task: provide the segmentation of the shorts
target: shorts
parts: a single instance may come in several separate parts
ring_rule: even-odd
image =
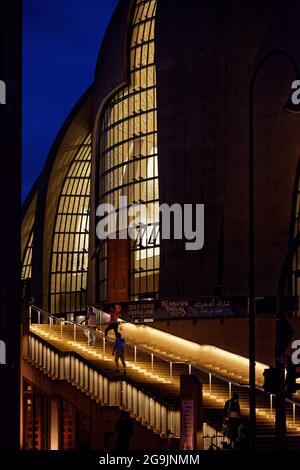
[[[116,351],[115,354],[115,358],[117,359],[121,359],[121,361],[124,361],[125,359],[125,352],[123,351]]]

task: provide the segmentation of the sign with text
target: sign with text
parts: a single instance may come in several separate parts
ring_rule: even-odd
[[[125,302],[120,302],[122,310],[121,318],[133,322],[188,318],[230,317],[235,316],[244,316],[248,314],[248,297],[244,296],[222,296],[218,297],[202,297],[198,299],[165,299]],[[276,309],[276,296],[264,296],[256,299],[256,312],[259,314],[275,313]],[[298,297],[294,296],[286,296],[284,299],[284,307],[286,312],[298,311]],[[109,303],[100,307],[106,312],[110,312],[113,309],[115,304]]]
[[[194,400],[181,400],[181,418],[182,422],[181,433],[181,444],[182,442],[181,448],[184,450],[192,450],[194,447],[194,440],[195,418],[195,405]]]
[[[199,378],[191,374],[182,374],[180,377],[180,421],[181,435],[180,446],[182,450],[192,450],[201,449],[203,442],[203,393],[202,384]]]
[[[187,318],[212,317],[224,316],[243,315],[247,315],[247,298],[243,297],[237,297],[233,298],[227,297],[206,297],[197,300],[193,299],[166,299],[129,302],[121,302],[122,312],[121,317],[132,322],[155,320]],[[105,304],[102,309],[108,313],[114,306],[114,304]]]

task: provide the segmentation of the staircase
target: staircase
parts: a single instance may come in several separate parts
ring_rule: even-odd
[[[222,426],[224,403],[233,392],[238,392],[242,415],[249,415],[248,386],[248,359],[211,345],[201,345],[153,328],[146,325],[135,325],[128,323],[121,323],[120,329],[123,336],[130,341],[137,342],[147,349],[152,350],[174,361],[188,361],[192,365],[191,369],[193,374],[199,377],[204,385],[204,393],[205,419],[217,426]],[[256,362],[256,382],[257,386],[256,403],[257,429],[257,449],[271,449],[276,447],[275,440],[275,419],[276,397],[265,392],[262,387],[264,379],[263,374],[264,370],[268,365]],[[286,401],[287,447],[291,449],[300,448],[300,408],[298,404],[300,392],[295,395],[295,402]],[[229,380],[229,384],[224,383],[224,378]],[[199,368],[205,369],[208,373],[200,370]]]
[[[248,363],[247,359],[209,345],[200,345],[148,327],[122,323],[120,329],[122,334],[126,339],[127,376],[116,372],[112,354],[113,336],[106,340],[100,331],[97,335],[96,347],[92,347],[86,335],[88,329],[72,323],[56,321],[52,319],[49,323],[41,323],[31,324],[31,337],[36,341],[42,341],[64,355],[75,355],[80,358],[94,370],[99,372],[111,383],[121,383],[123,388],[120,393],[124,396],[124,388],[131,388],[137,390],[126,398],[123,408],[128,410],[150,428],[164,437],[169,429],[174,436],[180,437],[179,408],[179,383],[181,374],[194,373],[203,383],[204,412],[205,420],[216,428],[222,427],[224,403],[233,392],[238,391],[242,414],[247,415],[249,411],[247,377],[246,372]],[[276,398],[264,392],[261,387],[264,364],[257,364],[257,447],[261,449],[275,449],[274,431]],[[288,448],[300,448],[300,413],[295,403],[287,402],[287,414]],[[146,416],[136,408],[147,408],[143,403],[132,403],[140,400],[139,393],[151,400],[154,404],[154,421],[150,411],[144,410]]]

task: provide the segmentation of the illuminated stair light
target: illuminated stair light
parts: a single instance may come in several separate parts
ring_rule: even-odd
[[[106,345],[106,349],[109,346],[104,357],[101,352],[102,345],[101,340],[99,346],[95,349],[87,346],[86,339],[83,334],[77,336],[77,341],[72,340],[73,330],[71,327],[65,329],[63,339],[61,336],[60,325],[52,326],[51,334],[49,331],[49,325],[32,325],[30,330],[38,335],[45,338],[50,342],[54,342],[76,351],[81,351],[84,356],[93,361],[98,359],[106,362],[113,367],[114,360],[111,356],[111,344]],[[171,382],[168,372],[168,366],[160,364],[154,364],[158,369],[152,371],[150,363],[137,363],[133,361],[131,356],[130,360],[127,359],[128,375],[133,374],[133,379],[138,381],[140,376],[144,380],[162,384],[164,386],[172,387],[169,390],[179,391],[179,375],[174,374]],[[183,358],[172,353],[171,347],[178,347],[170,344],[165,347],[163,343],[161,348],[156,348],[153,339],[145,341],[145,337],[149,334],[145,327],[123,324],[121,328],[123,335],[126,339],[132,340],[132,336],[130,330],[134,331],[134,338],[136,343],[144,344],[147,349],[163,356],[167,359],[179,358],[178,362]],[[217,363],[215,357],[216,352],[223,351],[208,345],[196,345],[196,349],[200,347],[208,353],[214,355],[214,359],[203,361],[202,366],[216,370],[217,368],[225,375],[237,378],[244,377],[240,370],[239,361],[242,369],[246,359],[236,355],[237,363],[232,360],[232,353],[228,353],[231,361],[229,361],[225,353],[225,359],[224,364]],[[204,400],[204,406],[222,409],[226,400],[228,399],[228,392],[224,386],[217,383],[212,383],[213,391],[209,389],[209,384],[204,384],[203,394]],[[266,407],[256,409],[256,413],[261,426],[273,426],[275,421],[275,410],[271,411],[266,404]],[[296,433],[300,432],[299,420],[297,415],[297,420],[287,419],[287,427],[290,432]],[[248,414],[249,410],[245,396],[248,392],[240,394],[240,402],[242,414]],[[48,372],[46,373],[54,380],[53,376]],[[38,369],[42,366],[35,364]],[[186,356],[183,350],[182,356]],[[154,336],[157,336],[157,331]]]

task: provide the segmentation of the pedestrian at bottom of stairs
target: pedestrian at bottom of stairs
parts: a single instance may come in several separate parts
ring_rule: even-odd
[[[249,425],[249,421],[248,417],[242,417],[241,422],[239,426],[238,431],[237,449],[240,450],[248,450],[249,448],[250,440]]]
[[[123,411],[115,426],[116,442],[116,450],[124,451],[128,451],[133,433],[133,425],[128,412]]]
[[[238,431],[241,420],[241,417],[239,401],[239,397],[238,393],[234,393],[230,399],[225,402],[224,411],[224,423],[228,433],[231,443],[233,443],[237,440],[238,436]]]

